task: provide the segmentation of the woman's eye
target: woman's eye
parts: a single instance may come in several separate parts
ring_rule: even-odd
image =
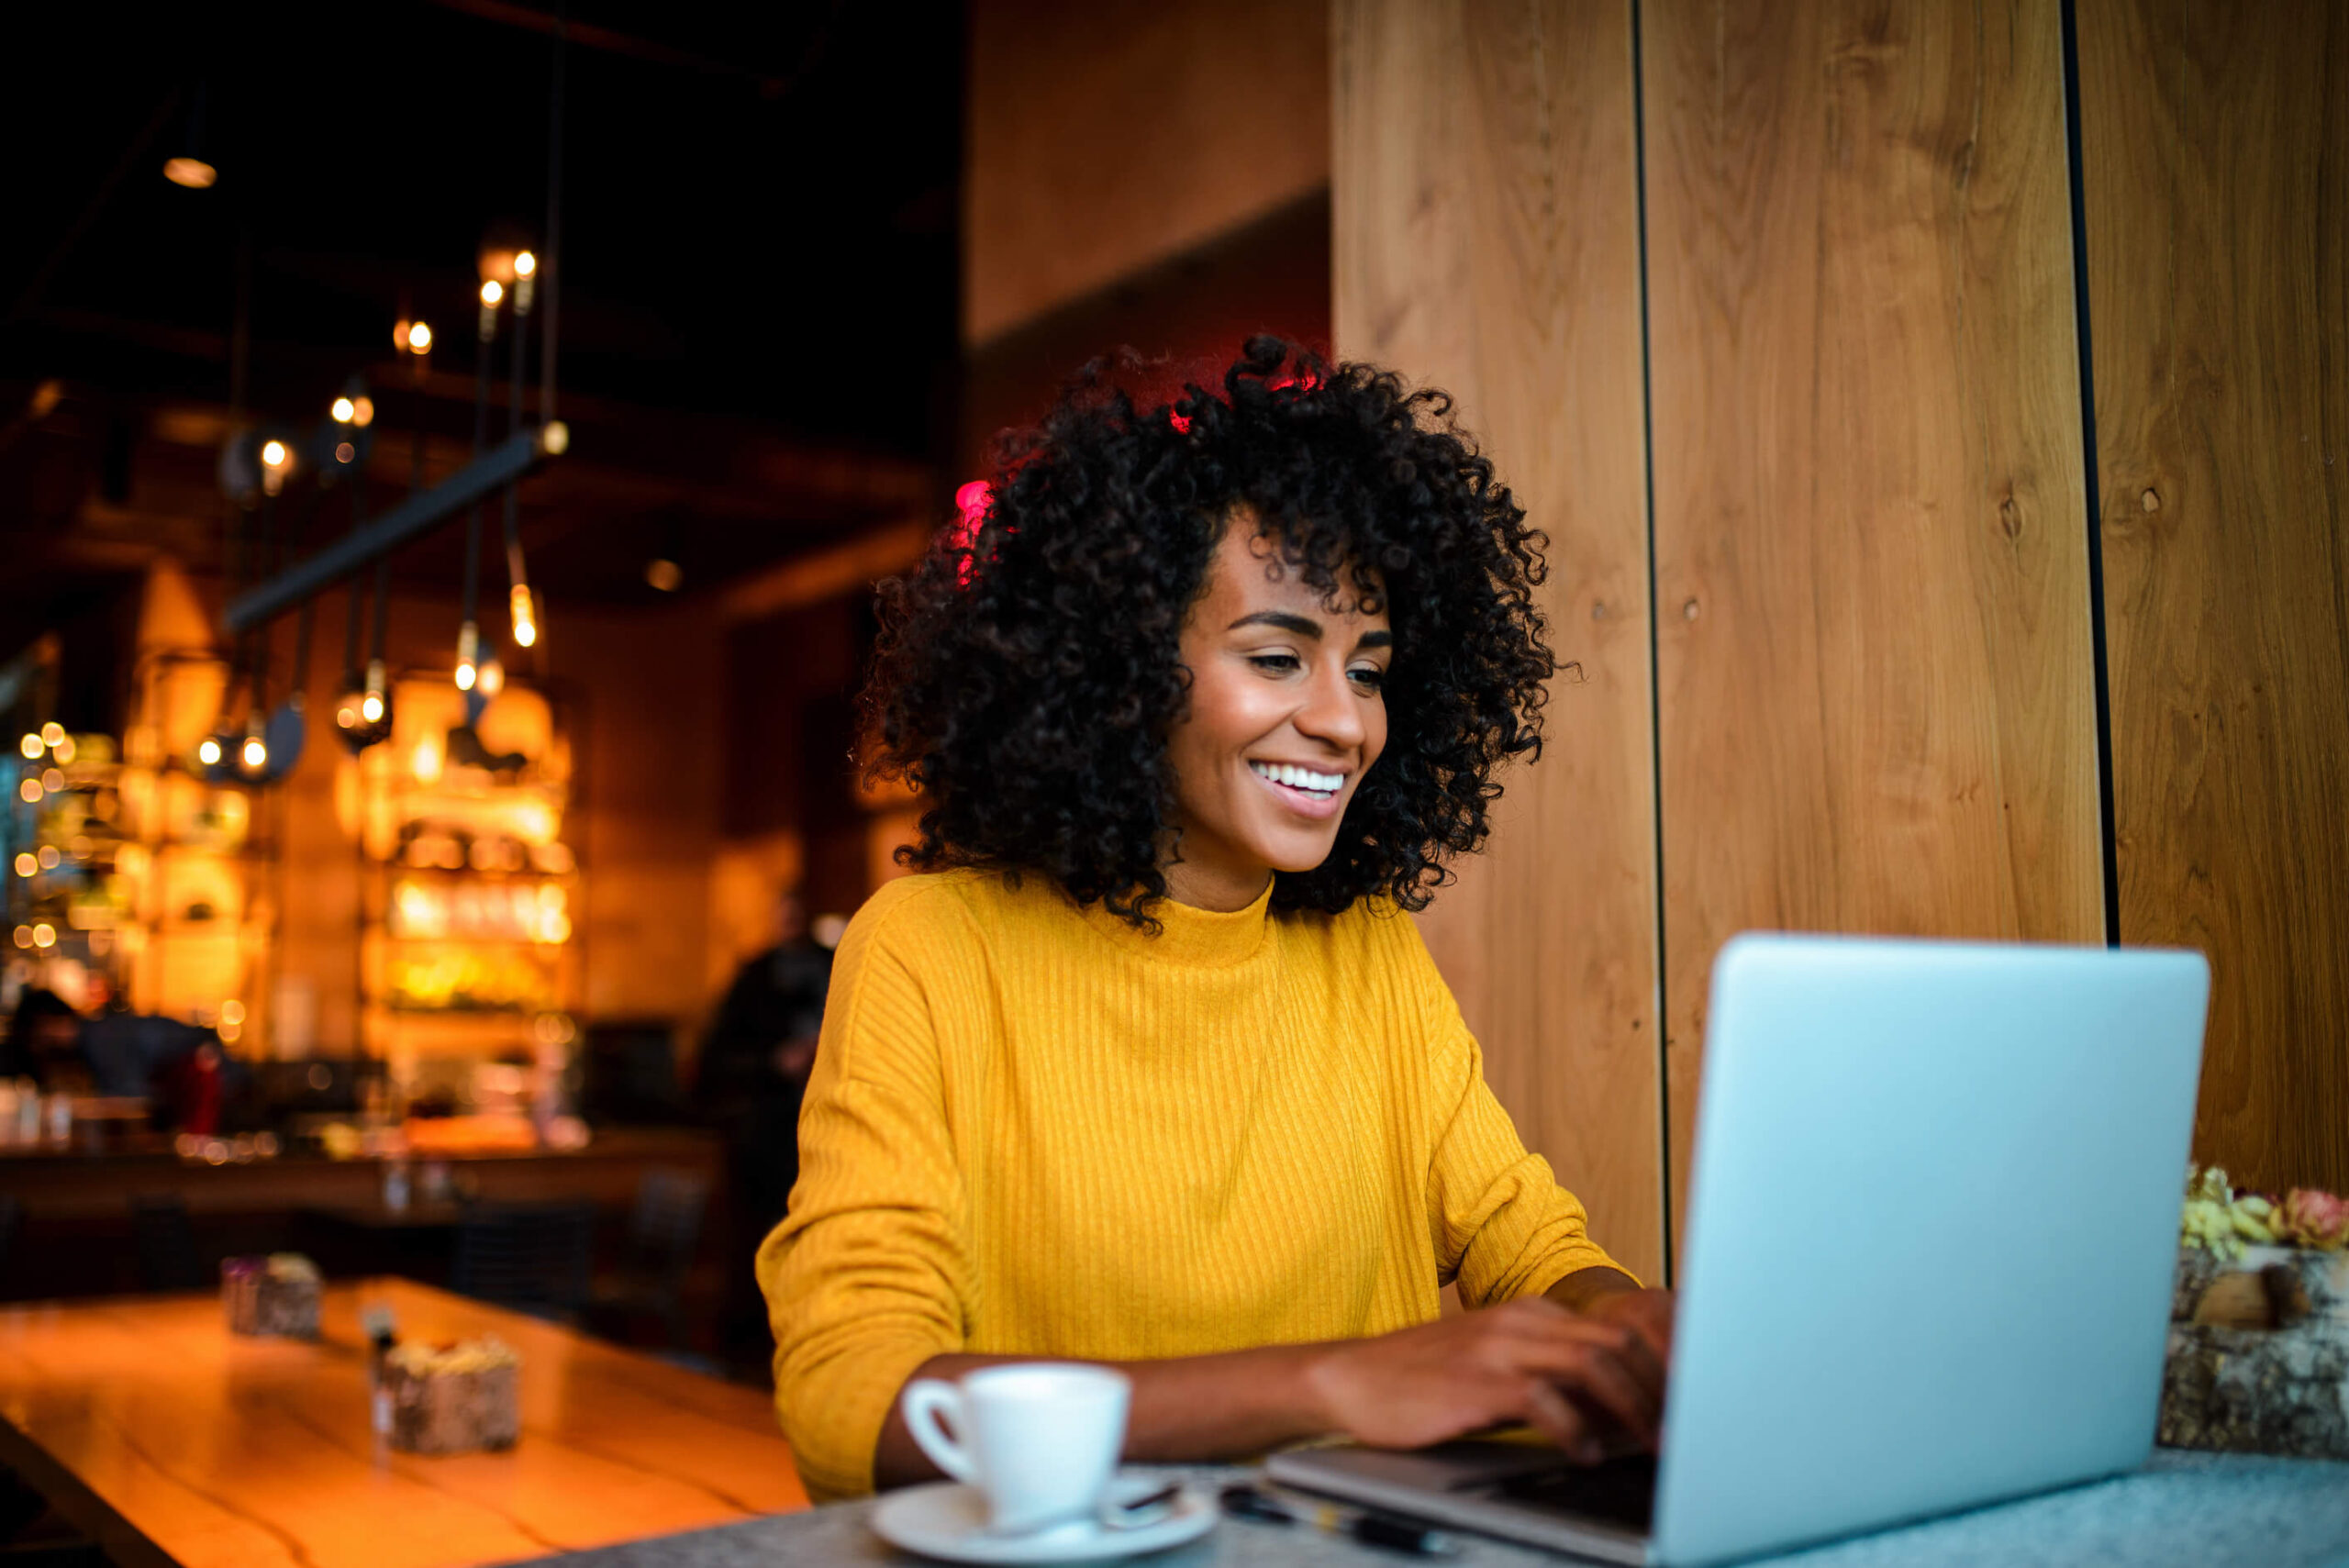
[[[1300,668],[1300,662],[1296,655],[1287,653],[1276,653],[1252,656],[1249,661],[1252,666],[1269,673],[1286,673],[1294,672]]]
[[[1376,667],[1359,667],[1350,672],[1351,678],[1358,684],[1372,692],[1383,689],[1386,678],[1386,671]]]

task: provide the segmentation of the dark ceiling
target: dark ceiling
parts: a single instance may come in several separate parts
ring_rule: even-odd
[[[217,567],[223,512],[211,465],[239,391],[250,418],[293,427],[312,423],[352,373],[369,374],[380,409],[370,485],[379,503],[401,493],[418,431],[429,477],[464,461],[473,419],[474,255],[495,225],[544,244],[554,14],[503,0],[410,1],[295,9],[48,7],[0,112],[17,120],[0,291],[0,657],[164,550]],[[602,0],[569,10],[559,278],[561,411],[575,431],[573,453],[524,487],[525,538],[550,592],[609,603],[645,597],[648,557],[677,559],[689,593],[928,505],[954,385],[962,22],[954,4],[696,6]],[[432,322],[438,339],[429,377],[412,380],[391,350],[391,324],[406,312]],[[439,585],[454,580],[461,550],[446,532],[404,551],[395,571]],[[214,189],[183,190],[161,177],[164,159],[189,150],[218,168]],[[319,531],[337,527],[339,499],[309,519]]]

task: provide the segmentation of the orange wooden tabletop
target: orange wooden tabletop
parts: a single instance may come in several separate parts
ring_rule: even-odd
[[[0,1409],[9,1461],[56,1497],[62,1511],[125,1562],[174,1562],[185,1568],[464,1568],[721,1524],[808,1506],[768,1401],[759,1391],[725,1384],[546,1324],[402,1279],[328,1284],[318,1343],[232,1337],[213,1294],[0,1307]],[[379,1300],[393,1309],[401,1339],[440,1340],[494,1332],[520,1352],[522,1437],[507,1453],[427,1458],[388,1451],[372,1433],[359,1309]]]

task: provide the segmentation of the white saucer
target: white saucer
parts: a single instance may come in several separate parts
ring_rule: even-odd
[[[876,1532],[896,1547],[938,1559],[975,1564],[1041,1564],[1114,1559],[1167,1549],[1193,1540],[1211,1529],[1218,1517],[1214,1502],[1186,1486],[1166,1516],[1151,1524],[1130,1529],[1111,1529],[1088,1521],[1075,1521],[1026,1536],[996,1536],[986,1531],[985,1498],[976,1488],[953,1482],[938,1482],[888,1494],[874,1506],[870,1520]]]

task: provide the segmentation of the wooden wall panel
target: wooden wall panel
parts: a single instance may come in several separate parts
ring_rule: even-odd
[[[1310,195],[1327,184],[1330,166],[1328,17],[1325,0],[1192,0],[1181,5],[1101,4],[1101,0],[974,0],[969,8],[969,82],[963,205],[963,343],[978,347],[1050,310]]]
[[[2080,0],[2077,28],[2122,940],[2203,948],[2215,975],[2196,1151],[2253,1185],[2349,1187],[2349,9],[2326,0],[2237,5],[2221,0]]]
[[[1753,927],[2098,941],[2104,936],[2084,485],[2057,0],[1986,0],[1976,7],[1857,0],[1766,6],[1721,0],[1646,0],[1642,17],[1670,1140],[1675,1193],[1685,1192],[1711,961],[1730,934]]]
[[[1590,1207],[1595,1235],[1643,1278],[1660,1279],[1663,1246],[1650,669],[1641,403],[1637,217],[1629,5],[1486,4],[1471,0],[1340,0],[1334,8],[1334,322],[1338,350],[1449,389],[1535,521],[1549,533],[1551,577],[1541,600],[1560,657],[1579,666],[1553,684],[1544,759],[1510,775],[1489,851],[1459,866],[1460,883],[1439,895],[1422,927],[1486,1052],[1488,1076],[1524,1135]]]

